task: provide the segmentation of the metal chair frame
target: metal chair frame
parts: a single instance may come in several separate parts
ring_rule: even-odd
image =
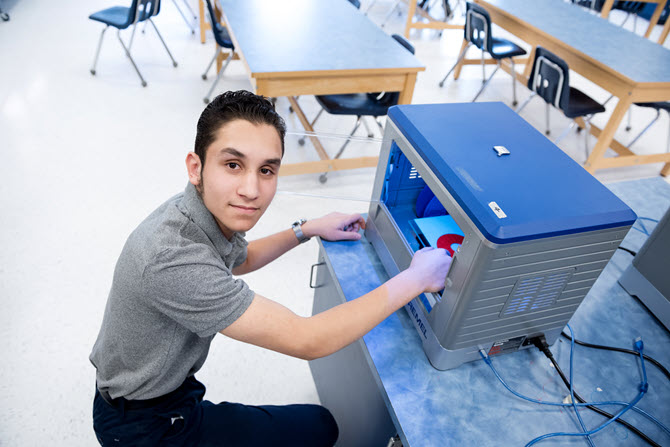
[[[205,104],[209,104],[212,93],[219,81],[222,77],[224,72],[232,59],[234,55],[234,47],[229,48],[230,49],[230,53],[219,70],[216,78],[203,100]],[[203,80],[207,80],[207,74],[215,61],[222,52],[223,47],[219,45],[215,37],[216,49],[213,58],[211,59],[204,72],[201,76]],[[212,0],[205,0],[208,8],[213,32],[216,33],[216,17],[214,14],[214,6],[209,2]]]
[[[540,95],[545,101],[545,121],[546,125],[545,134],[550,135],[550,106],[552,105],[561,111],[560,102],[563,91],[565,76],[563,69],[552,61],[543,56],[539,56],[536,60],[533,75],[533,89],[530,96],[515,110],[519,114],[534,97]],[[539,90],[542,86],[547,87],[549,82],[541,77],[540,71],[543,64],[558,73],[557,88],[553,102],[551,104],[540,94]],[[585,125],[584,133],[585,141],[584,139],[585,154],[588,159],[589,151],[588,140],[590,133],[590,121],[594,115],[588,115],[583,117]],[[558,144],[577,124],[573,119],[570,124],[556,139],[553,143]]]
[[[170,51],[161,35],[151,17],[158,13],[160,6],[160,0],[136,0],[134,15],[132,26],[132,33],[127,47],[120,35],[121,29],[117,29],[117,36],[119,41],[137,74],[140,79],[142,87],[146,87],[147,83],[141,73],[130,52],[138,22],[140,22],[140,14],[145,19],[141,20],[150,22],[172,62],[174,67],[178,66]],[[93,76],[97,74],[96,68],[105,32],[111,25],[107,25],[102,31],[99,40],[93,64],[90,71]]]
[[[496,60],[496,66],[487,80],[486,75],[484,53],[490,53],[490,48],[488,48],[488,32],[490,34],[491,24],[487,17],[474,10],[469,10],[466,12],[465,35],[469,37],[468,42],[459,55],[456,62],[439,83],[439,87],[443,87],[446,80],[462,60],[464,59],[468,49],[473,45],[481,49],[482,85],[472,101],[475,102],[490,82],[501,66],[500,60]],[[471,22],[472,17],[478,18],[486,24],[486,29],[482,30],[485,36],[481,37],[482,43],[480,48],[472,39],[477,35],[476,39],[480,39],[480,33],[478,29],[473,30]],[[516,92],[516,77],[512,74],[513,103],[514,107],[518,104]],[[512,72],[515,73],[515,65],[513,57],[510,57]],[[472,31],[478,31],[475,33]]]

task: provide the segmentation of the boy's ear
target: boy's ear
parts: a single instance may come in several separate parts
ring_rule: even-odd
[[[194,152],[188,152],[186,159],[186,164],[189,180],[189,182],[195,186],[200,186],[201,176],[201,170],[202,166],[201,161],[198,155]]]

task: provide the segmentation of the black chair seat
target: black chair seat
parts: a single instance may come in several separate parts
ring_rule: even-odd
[[[126,29],[131,23],[129,20],[129,7],[116,6],[99,11],[90,15],[88,18],[120,29]]]
[[[524,55],[526,54],[526,51],[522,48],[509,40],[503,39],[492,38],[492,48],[490,53],[494,59],[500,59],[507,58]]]
[[[656,109],[654,110],[659,110],[661,109],[666,110],[669,114],[670,112],[670,102],[650,102],[648,103],[635,103],[635,105],[642,107],[646,107]]]
[[[234,48],[232,40],[227,30],[227,28],[217,23],[215,26],[215,30],[214,35],[216,43],[220,46],[226,48],[232,49]]]
[[[565,116],[569,118],[573,118],[604,112],[606,108],[581,91],[573,87],[570,87],[569,98],[569,104],[567,108],[564,112]]]
[[[315,96],[316,100],[327,113],[335,115],[379,116],[386,115],[388,108],[394,104],[385,103],[383,104],[373,99],[366,93],[357,93],[355,94],[347,94],[319,95]]]

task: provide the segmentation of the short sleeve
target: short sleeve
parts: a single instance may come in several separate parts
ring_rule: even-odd
[[[186,246],[169,248],[159,253],[145,269],[142,277],[143,295],[155,309],[199,336],[204,337],[213,335],[230,325],[246,311],[253,299],[254,293],[243,280],[234,278],[231,272],[212,248],[202,244],[190,244]]]

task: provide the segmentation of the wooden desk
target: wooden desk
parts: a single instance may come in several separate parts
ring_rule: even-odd
[[[649,3],[656,3],[657,5],[650,19],[648,28],[644,35],[645,38],[648,38],[656,24],[657,24],[664,7],[665,7],[667,0],[641,0],[642,2]],[[607,19],[612,8],[615,0],[606,0],[601,11],[601,17]]]
[[[300,95],[336,94],[381,91],[400,91],[399,104],[410,104],[418,72],[425,69],[421,62],[349,3],[343,0],[284,0],[280,2],[275,0],[222,0],[223,17],[240,58],[244,63],[255,93],[270,97],[287,96],[306,131],[314,131],[294,97]],[[320,161],[282,165],[281,176],[377,166],[377,157],[362,157],[331,160],[316,137],[310,137],[320,157]]]
[[[408,0],[408,14],[404,34],[405,38],[409,38],[409,33],[411,28],[418,29],[463,29],[464,25],[446,23],[446,22],[435,19],[427,12],[421,8],[417,8],[417,0]],[[428,22],[415,22],[414,17],[417,12],[424,18],[428,19]]]
[[[614,139],[614,134],[628,109],[634,102],[670,101],[670,50],[632,33],[591,14],[572,4],[554,0],[473,0],[488,10],[494,23],[534,46],[542,46],[555,53],[566,61],[571,69],[613,94],[619,101],[603,130],[592,124],[591,132],[598,140],[584,166],[591,173],[599,169],[663,162],[662,175],[670,175],[670,153],[637,155]],[[520,82],[526,84],[532,65],[527,63],[523,74],[515,73]],[[609,147],[618,154],[614,157],[603,157]],[[584,123],[578,118],[578,123],[582,128]],[[461,67],[457,67],[456,77]],[[502,66],[509,72],[509,67]]]

